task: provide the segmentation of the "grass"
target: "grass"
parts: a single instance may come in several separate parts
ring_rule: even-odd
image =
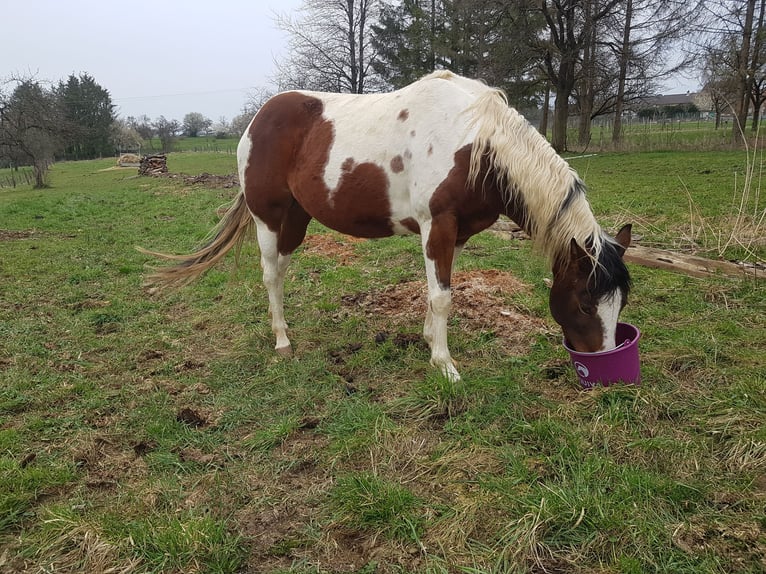
[[[530,286],[506,297],[504,304],[547,325],[519,349],[506,347],[496,332],[466,328],[457,308],[450,324],[451,347],[465,379],[453,384],[434,373],[421,340],[422,312],[406,314],[396,322],[364,313],[353,297],[421,278],[419,242],[402,237],[353,244],[350,264],[308,250],[294,258],[286,288],[286,307],[297,358],[283,361],[275,356],[255,246],[245,246],[239,270],[229,261],[191,287],[159,297],[141,288],[147,260],[134,246],[182,253],[204,237],[233,191],[187,185],[179,180],[140,178],[105,161],[55,164],[49,190],[0,190],[0,282],[0,572],[424,572],[643,572],[714,573],[763,571],[766,546],[766,432],[765,296],[762,279],[717,277],[705,280],[633,266],[634,290],[622,317],[642,328],[642,386],[580,391],[547,308],[546,266],[525,243],[509,243],[486,232],[471,240],[458,264],[459,270],[507,269]],[[608,230],[630,220],[644,244],[730,259],[765,260],[755,186],[741,211],[738,196],[748,163],[743,152],[607,154],[571,160],[589,184],[593,209]],[[185,152],[168,157],[171,172],[233,173],[234,156]],[[747,223],[736,230],[739,241],[727,242],[741,212]],[[309,233],[327,233],[313,223]]]

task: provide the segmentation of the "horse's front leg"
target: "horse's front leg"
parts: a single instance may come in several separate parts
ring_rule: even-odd
[[[449,223],[429,222],[421,226],[421,233],[428,286],[428,305],[424,327],[424,337],[431,347],[431,364],[439,369],[451,381],[461,380],[450,354],[447,340],[447,322],[451,306],[451,295],[450,282],[454,255],[460,251],[455,248],[455,231]]]
[[[427,306],[423,334],[424,338],[429,345],[431,345],[433,338],[433,319],[430,302]],[[453,256],[450,277],[454,272],[455,262],[463,249],[464,245],[455,245],[453,252]]]

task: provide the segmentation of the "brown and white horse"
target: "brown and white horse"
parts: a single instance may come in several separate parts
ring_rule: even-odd
[[[447,346],[447,319],[451,304],[450,281],[455,259],[468,239],[505,215],[523,227],[552,265],[554,280],[550,295],[550,310],[570,343],[577,351],[592,352],[614,347],[618,314],[626,302],[631,279],[621,258],[630,243],[630,226],[623,227],[613,240],[604,233],[594,218],[579,177],[536,130],[510,106],[500,91],[445,71],[437,71],[400,90],[385,94],[361,95],[290,91],[271,98],[254,117],[238,145],[238,165],[241,190],[204,247],[187,256],[159,255],[178,262],[175,266],[158,269],[152,277],[158,283],[184,285],[216,264],[233,246],[240,246],[247,230],[255,223],[277,352],[291,354],[283,308],[283,287],[290,256],[302,242],[311,218],[336,231],[359,237],[376,238],[400,234],[421,234],[428,286],[428,303],[423,334],[431,349],[431,363],[453,380],[460,379]]]

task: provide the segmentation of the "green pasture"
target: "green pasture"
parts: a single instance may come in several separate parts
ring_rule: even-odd
[[[239,137],[219,138],[212,136],[186,137],[184,136],[176,139],[173,143],[172,149],[176,152],[218,153],[232,155],[236,155],[236,149],[239,142]],[[158,138],[153,138],[152,140],[145,142],[141,149],[142,154],[157,153],[162,150],[162,144]]]
[[[731,143],[731,123],[724,123],[716,130],[714,122],[709,120],[686,120],[660,119],[652,121],[637,120],[626,120],[623,126],[623,137],[619,148],[624,151],[670,151],[723,150],[729,148]],[[180,137],[173,143],[173,150],[179,152],[193,152],[235,154],[239,137],[217,138],[213,136],[202,136],[198,137]],[[568,143],[571,148],[594,152],[612,151],[614,147],[612,143],[612,124],[607,118],[598,118],[592,123],[590,144],[583,147],[578,144],[578,131],[575,120],[568,131]],[[149,153],[153,150],[162,150],[159,139],[155,138],[142,147],[142,153]],[[749,136],[753,135],[748,127]]]
[[[492,324],[473,328],[456,306],[450,321],[450,344],[464,381],[451,384],[431,368],[421,333],[423,312],[404,313],[391,320],[365,311],[365,306],[423,277],[422,258],[416,237],[350,243],[312,223],[310,235],[326,235],[349,251],[344,259],[309,249],[293,258],[286,288],[286,312],[296,353],[292,360],[275,356],[256,246],[245,246],[238,269],[233,256],[194,285],[162,294],[143,287],[147,266],[157,263],[134,248],[184,253],[203,239],[236,189],[210,189],[177,179],[136,177],[136,169],[115,169],[111,160],[54,164],[48,189],[0,188],[0,572],[525,573],[754,573],[766,571],[766,294],[762,275],[703,279],[631,265],[634,287],[622,319],[640,326],[643,385],[581,391],[546,306],[549,269],[526,241],[509,241],[485,231],[470,241],[457,264],[461,273],[495,270],[514,274],[526,287],[500,297],[498,310],[525,317],[518,330],[538,325],[514,345]],[[760,155],[741,152],[656,152],[636,154],[602,154],[570,160],[587,182],[594,213],[609,231],[629,221],[643,245],[754,263],[766,260]],[[168,168],[185,174],[236,172],[233,153],[171,153]]]

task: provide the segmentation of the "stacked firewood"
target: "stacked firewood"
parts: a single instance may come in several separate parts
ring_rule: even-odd
[[[167,162],[167,158],[165,154],[154,154],[142,157],[139,169],[139,175],[153,175],[168,173]]]

